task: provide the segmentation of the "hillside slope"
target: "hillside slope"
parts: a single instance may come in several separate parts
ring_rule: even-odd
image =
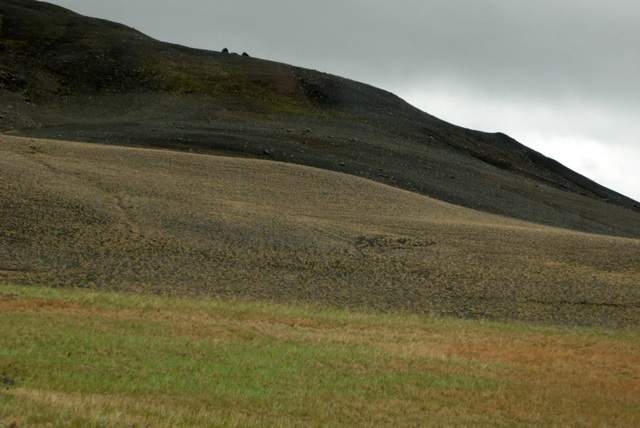
[[[156,41],[128,27],[102,20],[84,17],[56,6],[31,0],[0,0],[0,130],[18,135],[146,147],[159,147],[246,158],[263,158],[345,172],[471,208],[548,225],[589,232],[636,238],[640,237],[640,204],[601,186],[503,135],[483,133],[454,126],[416,109],[390,93],[360,83],[306,69],[243,56],[191,49]]]
[[[0,225],[0,282],[85,287],[178,294],[205,295],[291,302],[311,302],[329,306],[494,319],[607,326],[638,326],[640,319],[640,240],[594,235],[547,227],[471,210],[382,184],[344,174],[290,164],[166,151],[2,136],[0,140]]]

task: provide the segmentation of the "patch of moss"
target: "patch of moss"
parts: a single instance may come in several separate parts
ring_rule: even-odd
[[[148,89],[167,91],[176,94],[196,94],[210,96],[227,102],[231,105],[240,104],[248,106],[253,110],[269,113],[306,114],[311,112],[318,113],[318,109],[305,98],[276,88],[275,83],[263,78],[253,76],[244,69],[237,69],[224,64],[214,63],[191,62],[187,60],[181,64],[174,61],[161,62],[154,58],[149,58],[140,68],[143,84]]]
[[[173,62],[161,62],[154,58],[147,60],[140,68],[144,84],[151,89],[157,89],[169,91],[178,94],[200,94],[215,95],[220,82],[223,82],[232,79],[232,73],[224,68],[212,66],[205,70],[198,70],[200,73],[195,73],[189,70],[189,66],[180,65]]]

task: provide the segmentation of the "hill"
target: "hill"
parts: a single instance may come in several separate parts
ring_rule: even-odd
[[[640,204],[597,184],[502,134],[491,134],[460,128],[418,110],[390,93],[357,82],[306,69],[238,55],[198,50],[156,41],[129,27],[103,20],[84,17],[57,6],[31,0],[0,0],[0,130],[15,135],[144,147],[166,148],[245,158],[261,158],[343,172],[477,210],[556,227],[629,238],[640,238]]]
[[[637,326],[640,319],[640,240],[581,233],[526,222],[476,211],[351,175],[278,162],[167,151],[3,136],[0,140],[0,225],[0,282],[82,287],[179,295],[238,297],[263,301],[317,303],[336,307],[544,323],[608,326]]]

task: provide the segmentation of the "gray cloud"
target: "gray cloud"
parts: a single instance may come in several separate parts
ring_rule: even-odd
[[[640,56],[636,54],[640,41],[640,28],[636,20],[640,13],[640,3],[634,0],[534,1],[489,0],[459,1],[431,0],[409,0],[393,2],[378,0],[351,0],[314,2],[295,0],[189,0],[111,0],[107,2],[88,2],[84,0],[52,0],[52,2],[84,14],[122,22],[159,39],[205,49],[220,50],[225,46],[234,51],[246,51],[254,56],[294,64],[343,76],[384,88],[407,98],[420,108],[454,123],[485,130],[501,130],[516,135],[531,135],[537,125],[540,135],[559,141],[561,136],[594,140],[611,147],[629,148],[629,162],[637,162],[640,127],[635,118],[640,115]],[[640,173],[636,173],[634,189],[625,193],[640,200]],[[453,111],[460,113],[444,117],[437,112]],[[588,168],[579,172],[590,175]]]

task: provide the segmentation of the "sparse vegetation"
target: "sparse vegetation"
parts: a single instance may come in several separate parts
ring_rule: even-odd
[[[6,426],[193,426],[637,426],[640,422],[640,338],[638,331],[582,329],[464,321],[443,318],[372,314],[298,306],[154,296],[0,285],[0,375],[16,382],[4,384],[0,403],[0,421]]]
[[[279,163],[97,145],[4,137],[0,149],[0,192],[3,196],[0,279],[11,283],[80,287],[187,295],[202,295],[288,302],[316,302],[334,307],[458,316],[472,318],[622,327],[637,326],[640,319],[640,241],[571,232],[480,213],[347,175]]]

